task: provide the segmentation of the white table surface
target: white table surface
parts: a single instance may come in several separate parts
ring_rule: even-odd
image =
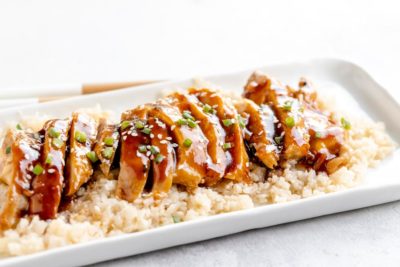
[[[11,0],[0,2],[0,93],[10,87],[87,82],[123,81],[139,79],[156,79],[195,76],[239,70],[278,62],[323,57],[335,57],[350,60],[364,67],[399,100],[400,24],[400,6],[394,1],[254,1],[206,1],[202,0],[162,1],[111,1],[99,0],[77,1],[28,1]],[[345,265],[368,266],[398,266],[400,261],[400,202],[243,233],[231,236],[104,263],[97,266],[163,266],[338,266]]]

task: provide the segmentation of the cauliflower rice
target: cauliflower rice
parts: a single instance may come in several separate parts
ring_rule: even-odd
[[[266,178],[266,169],[255,165],[251,166],[251,174],[254,184],[243,184],[226,181],[215,187],[210,188],[200,187],[190,192],[178,186],[174,185],[166,197],[158,200],[154,200],[151,193],[144,194],[133,203],[126,202],[115,197],[117,181],[97,175],[89,185],[78,192],[78,197],[67,211],[60,212],[57,219],[45,221],[36,216],[22,218],[15,229],[5,231],[0,237],[0,255],[4,257],[22,255],[105,237],[145,230],[165,225],[212,215],[251,208],[262,205],[285,202],[338,191],[355,186],[361,182],[365,171],[370,167],[374,167],[397,147],[387,134],[382,123],[375,123],[368,119],[353,119],[349,136],[340,154],[348,159],[348,163],[329,176],[323,172],[317,173],[313,170],[300,170],[289,164],[283,171],[277,172]],[[0,185],[0,204],[2,200],[2,192],[6,189],[6,185]]]

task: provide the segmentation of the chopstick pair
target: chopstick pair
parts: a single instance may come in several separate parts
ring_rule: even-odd
[[[19,106],[50,101],[61,99],[73,96],[91,94],[116,90],[148,84],[159,82],[155,80],[142,80],[140,81],[112,83],[87,84],[75,85],[51,86],[32,88],[23,88],[3,90],[0,94],[0,108],[14,107]]]

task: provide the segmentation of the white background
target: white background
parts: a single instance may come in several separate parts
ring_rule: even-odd
[[[126,81],[140,79],[165,79],[234,71],[279,62],[324,57],[335,57],[352,61],[364,67],[399,100],[400,58],[400,6],[394,1],[212,1],[198,0],[176,1],[108,1],[100,0],[78,1],[30,1],[2,0],[0,4],[0,94],[11,87],[24,87],[33,85],[112,81]],[[393,203],[377,207],[249,232],[215,240],[166,250],[112,262],[116,266],[127,266],[133,264],[150,266],[165,265],[201,266],[224,265],[230,266],[283,265],[339,266],[344,264],[365,266],[376,265],[383,262],[389,265],[398,265],[400,261],[400,203]]]

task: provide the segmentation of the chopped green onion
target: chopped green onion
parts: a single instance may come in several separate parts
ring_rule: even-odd
[[[295,126],[295,121],[293,117],[287,117],[285,120],[285,122],[286,126],[291,127]]]
[[[282,141],[283,137],[284,136],[275,136],[274,139],[277,144],[280,145]]]
[[[114,143],[114,138],[110,137],[106,137],[105,139],[104,137],[104,144],[107,146],[112,146]]]
[[[45,161],[46,164],[52,164],[52,161],[53,159],[51,155],[48,155]]]
[[[350,130],[351,129],[351,125],[349,121],[348,121],[344,118],[342,116],[341,121],[342,127],[347,130]]]
[[[32,172],[37,176],[41,174],[44,170],[42,166],[40,164],[36,164]]]
[[[62,147],[64,143],[61,139],[57,138],[53,138],[52,143],[55,147],[60,148]]]
[[[112,147],[108,147],[106,148],[102,151],[102,153],[103,157],[107,159],[110,159],[112,156],[114,151]]]
[[[179,118],[181,119],[179,119],[175,122],[180,126],[189,124],[187,123],[189,122],[185,119]]]
[[[285,101],[284,105],[281,107],[286,111],[291,111],[293,102],[291,101]]]
[[[206,113],[213,114],[214,112],[213,108],[209,105],[207,104],[206,103],[203,107],[203,111]]]
[[[315,135],[316,138],[322,138],[323,136],[321,132],[316,132]]]
[[[232,144],[230,143],[224,143],[223,145],[223,149],[226,150],[227,150],[231,148],[232,148]]]
[[[58,138],[60,136],[61,132],[54,127],[51,127],[49,130],[49,136],[54,138]]]
[[[5,151],[7,153],[5,154],[10,154],[11,152],[11,148],[12,147],[8,146]]]
[[[87,139],[86,133],[82,132],[77,130],[76,132],[75,130],[74,138],[75,136],[75,140],[81,143],[85,143]]]
[[[151,129],[147,127],[143,128],[143,130],[141,132],[148,135],[151,133]]]
[[[187,123],[188,121],[188,126],[191,128],[195,128],[197,125],[198,124],[194,121],[189,119],[188,119]]]
[[[19,124],[17,124],[16,127],[17,130],[22,130],[22,126]]]
[[[164,159],[165,157],[163,155],[159,154],[155,157],[154,161],[157,163],[161,163]]]
[[[125,130],[126,129],[130,126],[131,122],[129,121],[125,121],[121,122],[121,130]]]
[[[143,129],[145,125],[144,125],[142,121],[136,121],[135,124],[136,129]]]
[[[234,123],[232,119],[224,119],[223,122],[224,126],[228,127],[232,125]]]
[[[174,215],[172,215],[173,222],[175,223],[179,223],[181,221],[180,218]]]
[[[237,117],[240,128],[244,129],[246,125],[245,126],[245,121],[244,120],[241,116],[240,113]]]
[[[184,111],[183,114],[183,118],[188,119],[190,119],[194,121],[196,119],[191,115],[190,111]]]
[[[138,152],[145,153],[147,150],[146,145],[139,145],[138,150],[140,151]]]
[[[91,152],[87,152],[86,155],[89,160],[93,163],[94,163],[98,161],[98,158],[95,152],[93,151],[89,151]]]
[[[160,153],[160,149],[156,146],[151,146],[150,149],[151,154],[156,155]]]
[[[188,148],[192,145],[192,140],[187,138],[187,139],[184,140],[183,145]]]

